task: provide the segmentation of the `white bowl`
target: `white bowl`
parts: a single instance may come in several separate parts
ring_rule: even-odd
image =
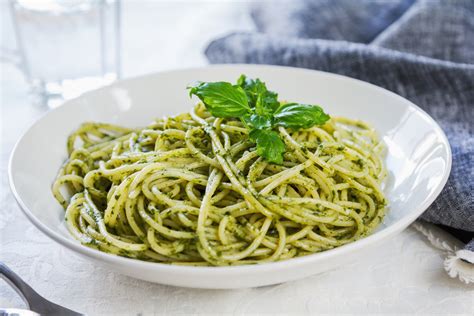
[[[11,156],[9,170],[11,188],[21,208],[30,221],[44,233],[65,247],[111,269],[127,275],[148,281],[179,286],[201,288],[237,288],[269,285],[306,277],[358,259],[364,255],[364,250],[388,238],[393,237],[420,216],[440,193],[448,178],[451,166],[451,150],[445,134],[431,117],[411,102],[389,91],[361,81],[342,76],[316,71],[284,67],[252,65],[219,65],[208,67],[159,73],[118,82],[112,85],[83,95],[46,114],[31,127],[18,142]],[[375,233],[363,239],[341,247],[307,256],[274,263],[256,265],[225,267],[198,267],[176,266],[147,262],[115,256],[83,246],[69,235],[64,223],[64,212],[51,194],[51,185],[59,168],[66,157],[66,139],[68,134],[85,121],[111,122],[128,126],[144,126],[156,117],[166,116],[190,110],[194,102],[189,99],[185,86],[197,80],[206,81],[234,81],[241,73],[260,78],[283,99],[320,105],[331,114],[356,118],[369,122],[376,128],[388,147],[387,164],[389,176],[385,191],[391,205],[383,223]]]

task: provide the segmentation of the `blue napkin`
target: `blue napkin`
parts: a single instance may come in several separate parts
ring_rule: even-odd
[[[451,144],[453,155],[453,167],[448,183],[439,197],[422,216],[422,220],[442,225],[466,243],[465,248],[454,255],[458,265],[474,264],[474,60],[474,0],[401,0],[385,1],[363,0],[297,0],[275,3],[263,2],[253,7],[251,13],[258,32],[254,33],[234,33],[211,42],[205,52],[211,63],[247,63],[283,65],[322,70],[354,77],[386,88],[409,99],[427,111],[443,128]],[[451,274],[457,274],[461,270],[469,271],[460,277],[466,282],[474,282],[473,265],[470,270],[464,266],[453,272],[448,269]]]

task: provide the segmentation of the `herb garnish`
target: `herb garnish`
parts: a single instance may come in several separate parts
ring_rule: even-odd
[[[296,103],[279,103],[277,93],[267,89],[266,84],[259,79],[251,79],[242,74],[235,85],[228,82],[199,82],[192,86],[188,87],[190,96],[195,95],[201,100],[211,114],[216,117],[227,118],[240,118],[249,130],[249,137],[251,141],[255,142],[258,155],[270,162],[279,164],[283,163],[283,154],[285,150],[285,145],[275,128],[281,126],[295,130],[309,128],[316,125],[322,125],[330,118],[320,106]]]

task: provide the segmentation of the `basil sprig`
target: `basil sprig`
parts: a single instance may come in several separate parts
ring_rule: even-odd
[[[199,82],[192,86],[188,87],[190,96],[195,95],[201,100],[211,114],[216,117],[227,118],[239,118],[249,130],[249,139],[256,143],[257,154],[270,162],[279,164],[283,163],[283,155],[285,151],[285,145],[275,128],[281,126],[295,130],[309,128],[316,125],[323,125],[330,117],[320,106],[296,103],[289,103],[281,104],[278,100],[278,94],[267,89],[266,84],[259,79],[251,79],[242,74],[235,85],[228,82]]]

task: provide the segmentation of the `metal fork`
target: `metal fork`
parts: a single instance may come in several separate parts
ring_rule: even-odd
[[[28,306],[30,310],[41,315],[46,315],[77,316],[82,314],[71,310],[51,302],[42,297],[35,291],[16,274],[3,263],[0,261],[0,278],[4,279],[20,296]],[[0,310],[0,315],[24,315],[18,313],[19,310],[9,309]],[[11,310],[14,313],[10,313]],[[25,315],[30,315],[25,313]]]

